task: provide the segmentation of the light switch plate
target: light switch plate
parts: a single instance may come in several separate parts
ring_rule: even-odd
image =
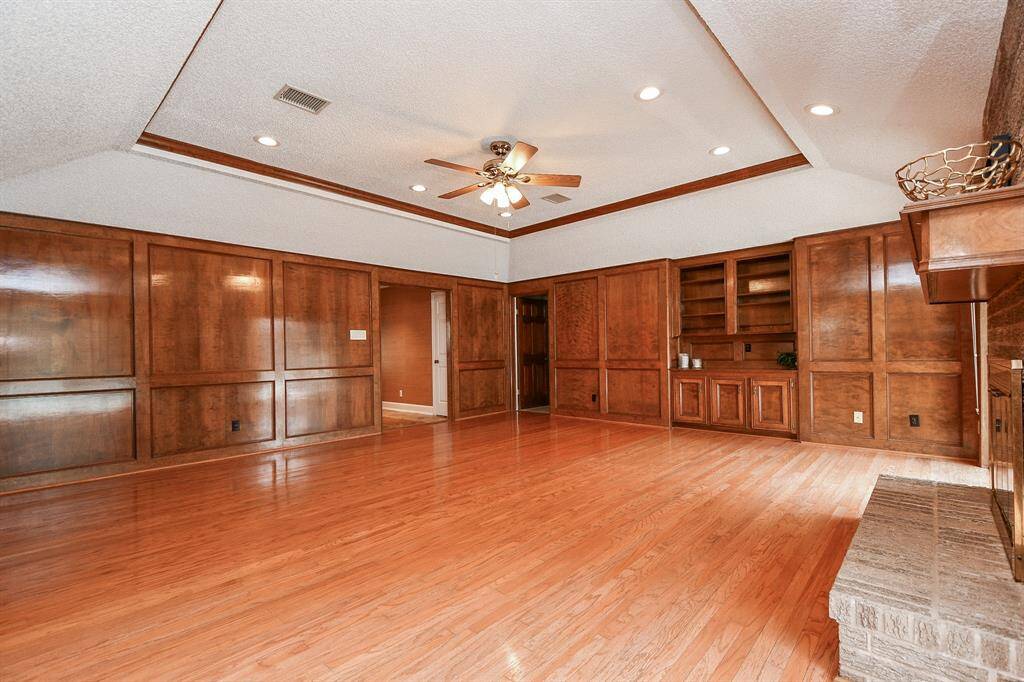
[[[367,331],[362,329],[350,329],[350,340],[367,340]]]
[[[863,424],[864,420],[863,411],[853,411],[853,422],[857,424]]]

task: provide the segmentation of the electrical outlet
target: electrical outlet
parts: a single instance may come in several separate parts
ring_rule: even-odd
[[[597,402],[597,394],[595,393],[593,394],[592,395],[592,402]]]
[[[858,424],[864,424],[864,413],[861,411],[853,411],[853,423]]]
[[[915,414],[911,414],[909,417],[909,423],[911,427],[920,427],[920,419],[919,415]]]
[[[399,392],[399,397],[404,397],[404,389],[400,389]]]
[[[752,349],[752,347],[750,343],[745,343],[744,346],[744,351],[749,353]]]
[[[231,420],[231,431],[234,432],[239,432],[240,430],[240,420]]]

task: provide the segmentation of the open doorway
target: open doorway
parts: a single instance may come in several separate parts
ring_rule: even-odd
[[[520,296],[515,299],[516,311],[516,326],[517,406],[520,411],[548,412],[550,403],[549,390],[548,321],[548,303],[546,293],[529,296]]]
[[[381,284],[380,297],[382,422],[385,430],[445,421],[448,413],[448,349],[449,335],[447,309],[447,292],[416,286]]]

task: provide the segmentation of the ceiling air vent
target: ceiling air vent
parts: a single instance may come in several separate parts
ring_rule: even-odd
[[[554,204],[558,204],[570,201],[570,198],[564,195],[558,193],[554,193],[540,198],[544,200]]]
[[[307,92],[298,89],[286,84],[274,97],[275,99],[294,106],[314,114],[320,113],[326,106],[330,104],[330,101]]]

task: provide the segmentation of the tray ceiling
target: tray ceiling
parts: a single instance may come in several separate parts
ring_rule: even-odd
[[[671,1],[522,2],[506,13],[503,5],[474,2],[305,2],[231,0],[224,2],[147,129],[151,133],[258,161],[502,228],[512,229],[793,154],[798,151],[688,4]],[[423,164],[423,159],[434,157],[479,167],[487,158],[480,141],[502,135],[525,140],[541,148],[526,170],[583,175],[581,188],[526,188],[531,205],[507,221],[471,195],[447,202],[435,196],[467,184],[467,176]],[[332,103],[317,116],[272,99],[286,83],[329,99]],[[637,100],[636,91],[650,83],[663,89],[662,97],[649,103]],[[281,142],[273,150],[256,144],[254,135],[270,134]],[[572,200],[555,206],[539,199],[555,190]],[[733,148],[727,156],[712,156],[707,152],[720,144]],[[413,184],[424,184],[428,192],[411,192]]]

